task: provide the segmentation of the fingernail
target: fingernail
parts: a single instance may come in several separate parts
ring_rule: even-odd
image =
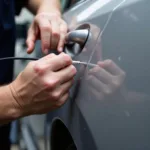
[[[61,47],[57,49],[59,50],[57,51],[62,52],[63,50],[63,48]]]
[[[46,54],[48,54],[48,49],[45,49],[44,52]]]
[[[30,49],[28,47],[27,52],[28,53],[30,53]]]

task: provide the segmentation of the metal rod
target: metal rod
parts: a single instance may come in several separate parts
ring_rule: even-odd
[[[80,64],[87,65],[91,67],[95,67],[99,65],[95,64],[85,62],[77,61],[73,61],[73,64]]]

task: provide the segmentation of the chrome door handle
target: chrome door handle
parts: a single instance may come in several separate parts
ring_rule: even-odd
[[[80,53],[84,47],[89,36],[89,29],[79,29],[72,31],[67,34],[66,37],[66,42],[64,50],[65,53],[69,54],[72,58],[78,55],[79,53],[80,55]]]
[[[80,30],[76,30],[69,32],[66,36],[66,42],[70,42],[77,43],[81,45],[84,45],[88,37],[89,32],[88,29],[84,29]]]

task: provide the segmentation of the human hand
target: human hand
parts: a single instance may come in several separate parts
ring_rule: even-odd
[[[70,57],[67,55],[63,53],[59,54],[60,55],[51,54],[44,57],[39,60],[35,61],[29,63],[25,69],[17,78],[13,83],[8,86],[11,90],[14,99],[14,103],[15,107],[19,109],[22,114],[21,116],[25,116],[33,114],[39,114],[48,112],[61,106],[65,103],[67,99],[69,94],[69,90],[71,87],[73,83],[73,79],[76,73],[76,68],[72,65],[72,61]]]
[[[111,98],[118,95],[121,88],[124,82],[125,78],[125,72],[120,68],[111,60],[104,60],[106,61],[98,62],[98,66],[91,69],[88,74],[87,77],[89,91],[93,93],[97,98],[97,99],[102,100],[106,98],[106,99],[111,97]]]
[[[60,14],[56,12],[39,12],[35,17],[28,31],[27,42],[26,40],[27,46],[27,53],[32,53],[34,49],[36,40],[40,39],[41,40],[41,44],[42,50],[44,54],[48,54],[49,50],[53,49],[54,50],[58,50],[58,52],[62,52],[63,50],[64,45],[65,41],[65,36],[67,32],[67,26],[66,22],[62,19]]]

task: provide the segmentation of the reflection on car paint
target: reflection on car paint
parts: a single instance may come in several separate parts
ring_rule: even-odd
[[[64,123],[66,124],[72,135],[76,144],[78,150],[150,150],[150,145],[149,141],[150,137],[150,99],[149,95],[150,91],[150,68],[149,70],[150,56],[150,16],[149,18],[150,10],[150,0],[112,0],[101,12],[100,8],[94,15],[89,16],[89,18],[83,18],[82,23],[88,22],[89,24],[93,23],[97,30],[92,30],[91,37],[87,42],[84,49],[76,59],[77,60],[96,64],[100,63],[99,66],[94,68],[87,65],[86,67],[81,65],[77,65],[77,78],[75,79],[74,86],[71,90],[70,98],[67,104],[68,108],[64,107],[58,116],[63,119]],[[79,14],[89,7],[89,3],[78,11],[70,15],[69,13],[69,19],[66,17],[69,23],[75,27],[81,23],[75,19],[77,14]],[[102,32],[99,32],[98,28],[102,28]],[[93,0],[94,4],[97,0]]]
[[[104,6],[111,1],[113,0],[99,0],[97,1],[91,5],[81,13],[77,16],[77,20],[79,21],[83,21],[81,20],[85,19],[89,17],[99,9]]]
[[[110,13],[106,22],[103,29],[102,30],[99,34],[99,37],[102,38],[102,36],[110,21],[112,17],[114,12],[125,2],[126,2],[126,0],[122,0],[118,5],[116,5]],[[88,65],[92,59],[93,56],[96,50],[96,47],[92,52],[92,53],[88,62]]]

